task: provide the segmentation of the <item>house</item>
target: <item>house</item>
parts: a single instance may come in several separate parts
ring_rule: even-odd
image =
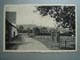
[[[6,37],[6,41],[10,41],[18,35],[18,31],[16,25],[16,12],[6,12],[5,27],[7,27],[5,29],[6,35],[5,33]]]

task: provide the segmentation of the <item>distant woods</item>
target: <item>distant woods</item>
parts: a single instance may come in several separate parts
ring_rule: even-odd
[[[53,31],[56,35],[56,31],[55,28],[43,27],[35,26],[37,27],[26,27],[27,25],[24,27],[24,25],[20,25],[19,27],[18,25],[18,32],[21,33],[27,33],[27,34],[32,36],[41,35],[51,35],[51,34]],[[60,35],[65,35],[70,36],[74,33],[70,32],[70,29],[69,31],[65,30],[64,29],[62,34],[61,32]]]
[[[18,25],[18,32],[21,33],[34,33],[36,35],[38,33],[45,33],[49,32],[49,33],[54,30],[56,29],[52,28],[42,27],[31,27],[33,28],[29,27],[28,28],[23,26],[24,25],[20,25],[19,27]]]

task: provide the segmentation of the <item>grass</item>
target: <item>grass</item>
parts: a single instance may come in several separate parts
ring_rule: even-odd
[[[8,42],[6,42],[6,50],[16,50],[19,44],[20,46],[21,42],[20,44],[21,40],[21,36],[19,35],[14,38],[12,38],[12,40]],[[18,42],[20,43],[17,43]]]
[[[40,35],[36,35],[38,36],[30,37],[42,43],[48,48],[51,50],[74,50],[75,48],[75,38],[70,36],[60,36],[60,42],[59,43],[52,41],[51,36],[50,35],[46,36]],[[14,38],[11,42],[6,42],[6,50],[16,50],[18,47],[18,45],[23,44],[25,44],[23,42],[23,38],[21,34],[18,35],[18,36]],[[28,36],[29,37],[27,34],[22,34]],[[66,47],[65,44],[65,40],[66,42]],[[56,39],[55,35],[54,38],[55,39]]]
[[[35,40],[38,40],[39,42],[42,42],[46,47],[48,47],[50,50],[74,50],[75,49],[75,38],[70,36],[62,36],[60,37],[60,42],[58,43],[51,40],[51,37],[50,36],[35,36],[35,37],[33,37]],[[55,36],[54,39],[56,39]],[[66,43],[65,43],[66,40]],[[65,45],[66,44],[66,45]]]

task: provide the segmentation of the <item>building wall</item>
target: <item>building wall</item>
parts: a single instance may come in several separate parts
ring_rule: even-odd
[[[10,23],[8,23],[10,22],[6,20],[6,26],[5,24],[6,30],[5,28],[6,35],[5,33],[6,37],[6,41],[11,41],[13,37],[14,39],[18,34],[17,28],[13,25]]]
[[[11,41],[12,39],[13,38],[17,36],[18,34],[18,32],[16,26],[16,12],[6,12],[6,25],[5,23],[6,29],[6,39],[7,41]]]
[[[6,22],[5,27],[6,27],[5,31],[6,33],[5,32],[6,40],[6,41],[10,41],[11,39],[11,34],[12,26],[6,19]]]
[[[12,31],[11,32],[12,36],[11,37],[13,38],[18,35],[17,27],[16,29],[13,25],[12,27]]]

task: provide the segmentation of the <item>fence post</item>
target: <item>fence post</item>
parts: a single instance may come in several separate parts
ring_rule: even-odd
[[[51,39],[53,43],[54,41],[54,32],[51,32]]]
[[[57,36],[56,37],[58,45],[59,49],[60,47],[60,33],[61,32],[57,31]]]
[[[60,43],[60,32],[57,32],[57,42]]]
[[[65,41],[65,50],[66,48],[66,39]]]

